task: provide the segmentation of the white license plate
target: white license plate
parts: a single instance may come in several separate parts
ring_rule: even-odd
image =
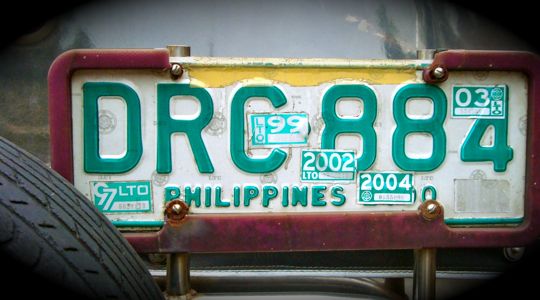
[[[444,219],[447,224],[518,224],[524,216],[524,194],[527,98],[527,80],[523,74],[515,72],[493,72],[455,71],[441,85],[429,85],[422,81],[421,71],[430,61],[369,61],[197,58],[172,58],[184,67],[183,77],[174,81],[167,72],[136,70],[80,70],[73,75],[72,86],[74,185],[113,221],[137,225],[162,221],[166,201],[176,199],[185,200],[193,214],[416,211],[423,200],[436,199],[444,208]]]

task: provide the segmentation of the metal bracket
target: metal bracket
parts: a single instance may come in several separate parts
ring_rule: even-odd
[[[172,253],[167,255],[167,268],[166,287],[167,295],[169,300],[188,300],[192,298],[190,278],[190,260],[189,253]],[[167,217],[167,222],[174,225],[181,223],[184,219],[188,212],[189,208],[183,201],[176,200],[168,203],[164,213]],[[190,46],[182,45],[168,45],[167,48],[171,57],[175,56],[180,57],[191,56]],[[173,79],[177,79],[183,74],[183,69],[181,65],[173,63],[170,71]]]
[[[420,300],[435,299],[436,283],[436,248],[425,248],[416,250],[414,251],[414,260],[413,293],[413,299]]]
[[[418,300],[435,299],[436,283],[436,248],[424,248],[414,250],[414,264],[413,287],[413,299]],[[429,83],[442,82],[448,78],[448,73],[446,67],[442,66],[432,66],[428,69],[424,70],[423,76],[425,81]],[[420,208],[422,215],[426,220],[430,221],[440,216],[443,210],[440,205],[435,199],[431,199],[424,202]],[[417,59],[433,59],[438,50],[434,49],[417,50]],[[429,80],[425,80],[428,75]]]
[[[174,253],[168,254],[167,261],[167,268],[166,287],[167,295],[169,300],[175,299],[182,300],[188,300],[192,298],[190,279],[190,266],[189,253]]]

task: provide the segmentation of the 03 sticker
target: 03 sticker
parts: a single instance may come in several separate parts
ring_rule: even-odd
[[[475,86],[455,85],[452,89],[452,117],[457,118],[477,118],[498,119],[502,119],[506,118],[507,94],[508,89],[506,85],[482,86],[473,85]]]

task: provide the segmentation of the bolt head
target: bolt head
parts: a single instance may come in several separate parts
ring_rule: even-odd
[[[172,75],[176,76],[180,76],[181,75],[183,71],[181,65],[177,64],[172,64],[171,69],[171,71],[170,71]]]
[[[176,212],[174,213],[179,214],[181,212],[182,208],[180,204],[174,204],[172,207],[173,212]]]
[[[189,208],[183,201],[179,200],[173,200],[169,202],[168,202],[164,212],[166,217],[167,224],[174,226],[179,226],[185,219],[189,211]]]
[[[434,203],[431,203],[426,206],[428,207],[426,207],[428,212],[430,213],[434,213],[436,211],[437,207]]]
[[[438,79],[440,79],[444,77],[446,72],[445,73],[445,69],[441,67],[436,67],[433,71],[433,76]]]
[[[435,200],[427,200],[420,205],[420,210],[423,218],[428,221],[431,221],[436,219],[442,215],[442,208],[440,204],[440,203]]]
[[[508,248],[504,248],[503,250],[504,256],[508,261],[512,262],[516,262],[518,261],[524,256],[525,252],[525,248],[523,247],[512,247]]]

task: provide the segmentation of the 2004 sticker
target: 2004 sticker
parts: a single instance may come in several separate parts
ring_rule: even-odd
[[[358,203],[365,204],[412,204],[415,200],[415,193],[412,173],[392,173],[359,173],[358,196]]]

